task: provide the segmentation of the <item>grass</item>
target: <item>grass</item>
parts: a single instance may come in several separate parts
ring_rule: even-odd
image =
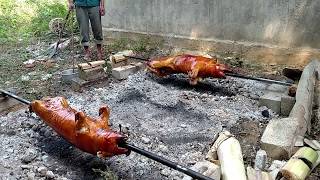
[[[45,1],[39,0],[0,0],[0,43],[15,43],[19,41],[24,41],[29,39],[33,37],[38,37],[47,34],[49,29],[48,24],[52,18],[63,17],[65,16],[67,11],[66,4],[65,0],[49,0]]]

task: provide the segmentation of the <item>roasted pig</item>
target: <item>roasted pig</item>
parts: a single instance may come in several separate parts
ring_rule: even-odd
[[[83,112],[80,112],[70,107],[68,103],[65,98],[61,97],[55,97],[53,98],[46,98],[42,100],[36,100],[32,102],[31,101],[30,110],[36,113],[42,120],[52,128],[60,135],[65,139],[75,146],[83,151],[96,155],[100,157],[110,157],[115,155],[126,154],[128,153],[128,150],[120,147],[118,147],[118,143],[124,143],[127,137],[121,133],[116,132],[111,130],[108,124],[110,111],[108,107],[104,106],[99,109],[99,118],[92,118],[88,116]]]
[[[185,55],[180,55],[168,57],[163,57],[149,61],[147,64],[148,69],[152,72],[162,77],[171,74],[177,73],[181,73],[188,74],[190,84],[194,85],[198,83],[199,78],[211,77],[216,78],[225,78],[224,72],[226,69],[225,65],[221,64],[218,64],[217,60],[213,58],[207,58],[207,57],[184,54]]]

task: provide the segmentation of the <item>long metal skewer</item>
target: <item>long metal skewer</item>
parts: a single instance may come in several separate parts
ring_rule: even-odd
[[[133,151],[139,154],[149,158],[158,162],[171,168],[181,172],[192,177],[193,178],[200,180],[214,180],[197,172],[185,167],[178,164],[162,157],[148,151],[142,149],[130,144],[122,144],[124,145],[119,145],[125,148]]]
[[[291,83],[280,81],[270,79],[262,78],[253,77],[239,74],[231,73],[225,73],[226,76],[234,77],[238,78],[254,80],[262,82],[278,84],[287,86],[291,86],[293,84]],[[149,61],[149,59],[145,58],[138,57],[132,56],[125,56],[124,54],[124,57],[131,58],[143,61]]]
[[[280,81],[270,79],[260,78],[248,76],[243,75],[239,74],[231,73],[225,73],[226,76],[234,77],[239,78],[248,79],[258,81],[269,83],[279,84],[281,85],[290,86],[293,84],[291,83]]]
[[[30,103],[30,101],[29,101],[17,96],[16,95],[4,90],[0,89],[0,91],[4,96],[8,96],[13,98],[25,104],[29,105]]]
[[[139,154],[149,158],[158,162],[169,167],[181,172],[192,177],[193,178],[200,180],[214,180],[197,172],[169,160],[155,154],[151,152],[144,150],[133,145],[129,144],[125,143],[127,144],[120,144],[120,146],[127,149],[135,152]],[[26,100],[11,93],[7,91],[0,89],[0,91],[4,96],[8,96],[13,98],[25,104],[29,105],[30,103],[30,101]]]

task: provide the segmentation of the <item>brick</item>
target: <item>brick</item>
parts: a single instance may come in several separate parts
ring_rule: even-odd
[[[81,79],[78,77],[74,78],[71,80],[71,88],[75,91],[80,91],[82,90],[82,86],[83,87],[88,84],[89,84],[89,81],[84,81],[86,80]]]
[[[290,113],[295,103],[295,99],[296,98],[292,97],[285,95],[284,95],[281,97],[281,101],[280,114],[284,116],[289,116]]]
[[[293,152],[294,150],[294,146],[299,126],[298,120],[295,118],[284,118],[282,119],[274,119],[269,122],[262,136],[261,141],[261,148],[267,152],[268,156],[272,158],[273,159],[280,159],[280,160],[289,158]]]
[[[84,80],[89,81],[90,81],[102,78],[106,76],[106,75],[102,66],[99,66],[91,69],[83,70],[79,70],[79,77]]]
[[[129,75],[133,74],[138,71],[137,67],[133,65],[126,65],[128,66],[123,66],[115,68],[113,68],[112,72],[112,76],[119,80],[121,80],[126,79]]]
[[[259,102],[259,106],[265,106],[274,111],[274,112],[279,114],[280,113],[281,105],[281,100],[282,94],[278,92],[274,92],[271,91],[267,92],[261,97],[260,96]]]

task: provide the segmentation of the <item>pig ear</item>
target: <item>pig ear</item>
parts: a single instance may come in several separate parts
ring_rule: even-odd
[[[100,107],[99,112],[100,120],[98,121],[100,121],[103,128],[108,128],[109,126],[109,119],[110,111],[109,107],[105,105],[105,106]]]
[[[84,134],[89,132],[88,124],[86,122],[86,115],[82,112],[78,112],[75,114],[75,118],[76,128],[75,126],[76,130],[75,128],[77,134]]]

